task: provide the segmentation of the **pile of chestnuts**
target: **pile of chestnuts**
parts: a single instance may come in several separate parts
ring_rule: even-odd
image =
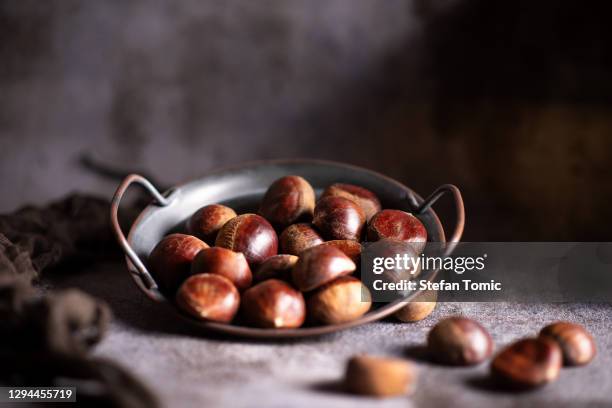
[[[176,233],[166,236],[158,243],[149,256],[149,267],[162,292],[174,300],[182,311],[201,320],[228,323],[239,320],[241,324],[264,328],[298,328],[306,322],[317,325],[336,324],[355,320],[367,313],[371,306],[371,296],[366,286],[354,274],[359,263],[363,241],[391,240],[411,243],[420,248],[427,242],[427,230],[413,214],[393,209],[383,209],[375,193],[359,186],[338,183],[327,187],[318,199],[310,183],[300,176],[285,176],[271,184],[262,199],[257,213],[237,214],[232,208],[219,204],[204,206],[191,215],[186,224],[187,234]],[[420,320],[412,312],[402,317],[406,321]],[[434,307],[422,308],[421,315],[426,316]]]

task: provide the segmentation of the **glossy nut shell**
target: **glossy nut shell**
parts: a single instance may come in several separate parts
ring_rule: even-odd
[[[205,248],[209,248],[207,244],[194,236],[176,233],[164,237],[154,248],[148,258],[148,264],[154,277],[160,288],[166,294],[173,295],[181,284],[190,274],[191,263],[199,251]]]
[[[367,287],[358,279],[351,276],[342,276],[318,289],[308,297],[307,304],[307,311],[309,318],[316,322],[324,324],[336,324],[343,323],[355,320],[367,313],[371,307],[371,296]]]
[[[314,211],[313,223],[322,234],[325,239],[330,240],[360,240],[365,221],[365,215],[362,209],[354,202],[344,197],[330,196],[319,200]]]
[[[191,268],[191,274],[210,273],[224,276],[230,280],[240,292],[251,286],[252,280],[252,274],[245,256],[241,253],[232,251],[228,249],[219,247],[214,247],[201,250],[193,260]]]
[[[438,362],[444,364],[465,366],[479,364],[491,356],[494,345],[491,337],[487,330],[474,320],[463,317],[457,316],[444,319],[439,322],[433,327],[428,336],[428,349],[430,356]]]
[[[268,258],[277,254],[278,248],[278,239],[275,231],[268,221],[256,214],[242,214],[228,221],[219,232],[215,241],[216,246],[226,248],[236,252],[242,252],[246,258],[251,267],[255,267],[259,265]]]
[[[326,188],[321,197],[336,196],[344,197],[353,201],[361,207],[368,221],[372,218],[371,217],[382,209],[381,204],[377,196],[372,192],[362,187],[350,184],[336,183]]]
[[[242,312],[247,322],[258,327],[267,328],[296,328],[301,326],[304,322],[306,313],[303,295],[298,291],[291,287],[288,283],[275,279],[268,279],[246,290],[243,295],[242,300]]]
[[[232,283],[226,278],[220,275],[208,274],[198,274],[190,277],[181,285],[177,293],[176,298],[177,306],[184,311],[193,316],[203,320],[221,322],[227,323],[231,321],[239,309],[240,300],[240,296],[238,291]]]
[[[302,291],[308,291],[313,290],[341,276],[351,274],[356,268],[356,264],[341,251],[334,247],[320,245],[309,249],[303,252],[292,271],[292,280],[295,287]]]

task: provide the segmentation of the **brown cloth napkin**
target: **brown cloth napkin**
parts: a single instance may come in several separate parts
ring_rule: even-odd
[[[42,273],[51,274],[60,270],[79,270],[73,266],[117,255],[109,221],[109,203],[103,199],[75,194],[46,207],[25,207],[12,214],[0,216],[0,381],[7,385],[24,386],[77,386],[77,401],[91,406],[131,408],[154,408],[160,405],[150,390],[124,368],[111,361],[89,356],[89,351],[104,335],[111,317],[110,309],[104,302],[78,290],[47,291],[35,286]]]

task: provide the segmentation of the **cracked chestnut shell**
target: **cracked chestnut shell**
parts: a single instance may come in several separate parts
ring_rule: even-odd
[[[494,345],[491,337],[487,330],[474,320],[463,317],[457,316],[444,319],[438,322],[429,333],[428,338],[428,350],[431,356],[438,362],[443,364],[465,366],[479,364],[492,355]]]
[[[308,315],[313,321],[325,324],[336,324],[343,323],[355,320],[367,313],[371,307],[371,296],[367,287],[357,278],[350,276],[342,276],[325,285],[318,289],[309,296],[307,302],[307,311]]]
[[[211,204],[203,207],[197,210],[189,219],[187,223],[187,228],[189,233],[201,239],[207,243],[213,245],[218,232],[227,221],[237,216],[234,210],[226,206],[218,204]]]
[[[304,178],[297,176],[285,176],[272,183],[266,192],[263,198],[258,212],[280,230],[291,224],[301,220],[309,220],[312,216],[315,204],[315,194],[313,188]]]
[[[324,242],[322,238],[319,234],[310,224],[303,223],[299,223],[288,226],[281,234],[279,238],[279,243],[281,252],[293,255],[298,255],[303,251],[309,248],[320,244]]]
[[[330,196],[320,199],[315,208],[314,212],[313,223],[327,240],[359,240],[365,223],[365,215],[361,207],[354,202],[346,198],[337,196]]]
[[[264,328],[296,328],[301,326],[305,319],[305,302],[302,294],[287,283],[276,279],[268,279],[248,289],[243,293],[242,302],[242,312],[246,320],[253,325]]]
[[[243,291],[251,285],[252,281],[252,274],[245,256],[241,253],[232,251],[228,249],[219,247],[204,248],[197,254],[192,263],[191,268],[191,274],[210,273],[220,275],[229,279],[236,287],[239,291]]]
[[[164,293],[173,295],[181,284],[190,274],[191,263],[199,251],[209,247],[206,243],[195,237],[190,235],[175,233],[164,237],[154,248],[150,254],[148,259],[148,263],[154,278]]]
[[[277,279],[289,282],[291,281],[291,273],[292,269],[298,260],[297,256],[285,254],[279,254],[269,258],[260,265],[256,270],[253,277],[255,282],[260,282],[269,279]]]
[[[317,288],[341,276],[351,274],[356,268],[355,263],[341,251],[335,247],[319,245],[308,249],[301,253],[300,257],[292,271],[292,280],[295,286],[300,290],[306,292]]]
[[[349,199],[359,205],[363,211],[368,222],[372,217],[372,216],[382,209],[381,204],[377,196],[372,192],[362,187],[350,184],[339,183],[335,183],[326,188],[322,194],[321,198],[332,196],[337,196]]]
[[[592,335],[581,325],[569,322],[557,322],[544,327],[538,336],[549,339],[557,343],[561,349],[563,356],[564,365],[569,366],[574,366],[585,365],[592,361],[596,354],[596,346]]]
[[[255,267],[259,265],[268,258],[277,254],[278,248],[278,239],[274,229],[267,220],[260,216],[255,214],[242,214],[228,221],[219,232],[215,241],[216,246],[226,248],[236,252],[242,252],[246,258],[251,267]]]
[[[559,375],[563,359],[561,350],[555,342],[546,338],[520,340],[503,349],[493,360],[491,364],[492,377],[505,387],[517,389],[527,389],[541,386],[555,380]]]
[[[402,359],[379,357],[364,355],[359,355],[351,358],[347,365],[345,376],[345,386],[349,392],[356,394],[365,395],[376,397],[389,397],[401,395],[412,394],[416,387],[417,375],[417,368],[411,363]]]
[[[238,291],[228,278],[218,275],[205,273],[191,276],[180,286],[176,296],[176,302],[178,307],[189,314],[199,319],[226,323],[230,322],[238,311],[240,303],[240,296]]]
[[[425,227],[418,218],[410,213],[399,210],[386,209],[381,211],[374,215],[368,224],[367,231],[367,239],[372,242],[384,239],[408,242],[413,244],[415,250],[419,255],[425,247],[427,239],[427,231]]]

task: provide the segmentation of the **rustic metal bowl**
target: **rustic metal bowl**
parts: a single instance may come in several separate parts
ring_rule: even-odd
[[[461,237],[464,225],[464,206],[459,190],[454,185],[442,185],[425,200],[406,186],[388,177],[363,168],[335,162],[315,160],[277,160],[251,163],[218,171],[193,181],[178,186],[160,194],[152,184],[142,176],[134,174],[127,176],[118,188],[113,198],[111,208],[111,219],[115,234],[126,256],[128,270],[139,288],[154,302],[163,302],[174,308],[173,302],[161,294],[154,279],[147,269],[146,260],[153,247],[168,233],[183,230],[186,219],[201,206],[213,203],[223,203],[235,209],[238,213],[251,212],[257,208],[260,199],[270,184],[278,178],[288,175],[299,175],[310,181],[318,195],[328,185],[338,182],[357,184],[373,191],[379,196],[384,208],[393,208],[405,210],[417,215],[427,229],[429,241],[446,243],[446,253],[450,253]],[[307,326],[295,329],[267,329],[200,321],[185,315],[176,309],[177,314],[190,321],[194,326],[235,336],[266,338],[297,337],[311,336],[334,332],[378,320],[394,313],[419,293],[414,291],[408,298],[377,306],[358,320],[341,324],[321,326]],[[128,188],[133,183],[142,184],[155,200],[146,207],[134,222],[126,239],[121,229],[118,220],[118,211],[121,199]],[[456,208],[456,225],[447,243],[441,222],[430,206],[446,192],[452,193]],[[434,279],[437,271],[428,271],[420,279]]]

